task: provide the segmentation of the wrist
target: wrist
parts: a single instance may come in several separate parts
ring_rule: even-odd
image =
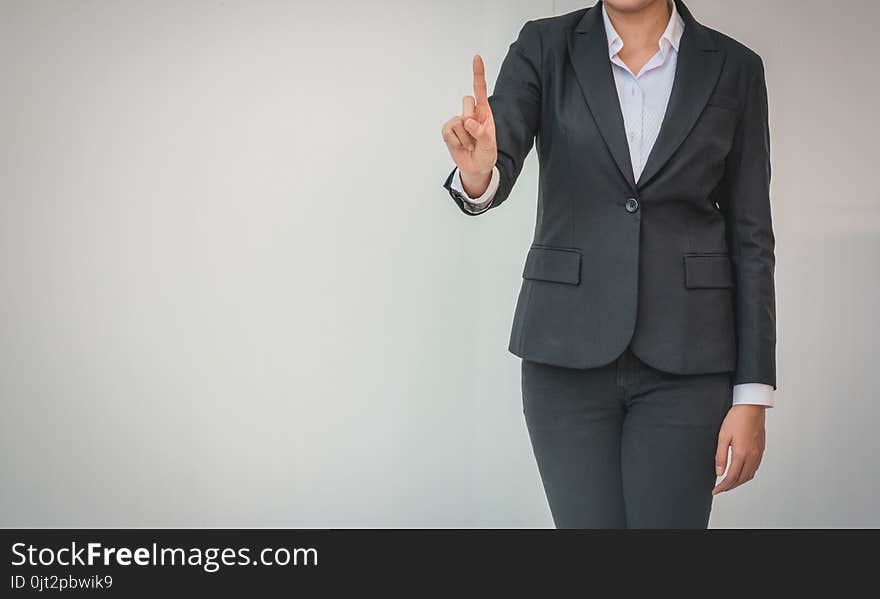
[[[470,172],[459,171],[462,185],[466,193],[471,197],[480,197],[485,193],[489,186],[494,168],[494,167],[484,171]]]
[[[482,169],[477,171],[465,171],[460,168],[460,175],[463,180],[471,180],[476,181],[486,179],[484,180],[488,180],[491,176],[494,169],[494,165],[486,169]]]

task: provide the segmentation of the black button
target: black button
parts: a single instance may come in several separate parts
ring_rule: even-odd
[[[638,201],[634,198],[628,198],[625,204],[625,209],[630,213],[635,213],[639,209],[639,205]]]

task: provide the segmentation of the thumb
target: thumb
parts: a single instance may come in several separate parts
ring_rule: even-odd
[[[465,121],[465,128],[470,135],[476,140],[477,147],[486,150],[494,148],[496,143],[494,129],[494,123],[488,118],[484,123],[480,124],[478,120],[471,118]]]
[[[464,127],[469,134],[476,138],[479,137],[482,128],[480,122],[473,118],[467,118],[464,123]]]
[[[729,444],[731,439],[726,433],[719,436],[718,446],[716,450],[715,459],[715,470],[716,476],[721,476],[725,470],[727,465]]]

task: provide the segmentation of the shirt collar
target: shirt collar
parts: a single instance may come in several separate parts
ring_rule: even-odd
[[[661,51],[665,54],[669,46],[673,47],[677,52],[679,48],[680,40],[682,36],[684,27],[684,21],[677,9],[676,3],[672,0],[667,0],[671,6],[671,12],[669,21],[665,29],[658,42]],[[607,14],[604,1],[602,4],[602,13],[609,49],[609,58],[613,57],[623,48],[623,40],[613,26],[610,19]]]

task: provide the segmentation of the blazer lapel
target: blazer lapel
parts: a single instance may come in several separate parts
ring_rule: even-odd
[[[719,78],[725,56],[707,30],[694,18],[681,0],[675,0],[677,8],[685,23],[678,54],[675,77],[670,97],[657,138],[637,183],[633,179],[632,166],[619,99],[608,53],[608,43],[602,18],[601,0],[586,12],[569,37],[569,50],[577,80],[605,144],[621,172],[634,191],[646,185],[668,161],[690,132],[704,108]]]
[[[569,37],[569,50],[576,77],[599,131],[615,162],[632,189],[636,189],[623,118],[608,52],[608,44],[602,19],[601,0],[586,12]]]
[[[675,77],[670,97],[657,139],[648,157],[638,181],[640,190],[663,167],[690,132],[704,108],[719,78],[725,55],[716,45],[706,29],[696,21],[681,0],[675,0],[677,8],[685,23],[678,54]]]

